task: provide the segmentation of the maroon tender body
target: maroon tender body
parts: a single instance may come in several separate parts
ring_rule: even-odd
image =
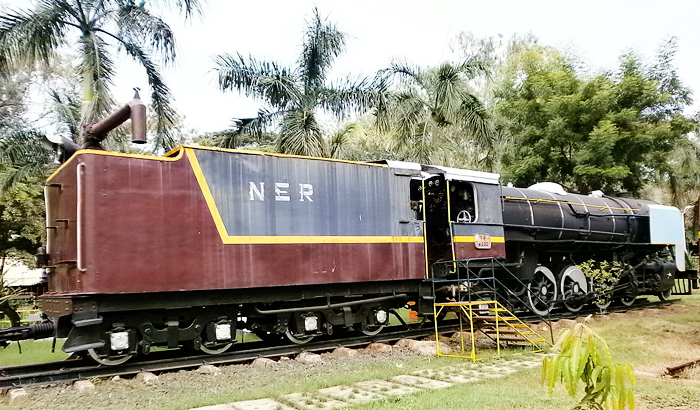
[[[250,157],[259,154],[205,151],[187,147],[163,158],[90,151],[81,151],[65,164],[50,178],[47,197],[50,230],[48,250],[54,270],[50,277],[49,292],[58,294],[133,293],[223,289],[415,279],[425,277],[422,232],[387,243],[304,243],[246,243],[224,244],[195,172],[202,172],[199,164],[191,164],[192,156],[219,155]],[[371,171],[405,183],[408,191],[408,177],[398,177],[387,167],[372,166]],[[316,159],[274,158],[303,168],[304,163],[329,162]],[[336,168],[369,167],[369,165],[330,162]],[[338,178],[333,182],[338,190],[352,186]],[[410,215],[408,193],[404,204],[390,204],[404,207]],[[248,194],[246,185],[240,188]]]

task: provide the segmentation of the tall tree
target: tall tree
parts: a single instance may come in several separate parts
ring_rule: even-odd
[[[263,102],[267,105],[260,109],[256,118],[246,119],[240,124],[241,131],[261,135],[265,130],[276,127],[280,130],[276,145],[281,152],[303,155],[330,156],[330,150],[319,121],[319,112],[325,112],[341,119],[354,112],[362,112],[378,104],[382,97],[383,85],[370,79],[346,80],[333,85],[326,77],[336,59],[345,50],[346,34],[340,31],[314,8],[312,17],[304,33],[302,51],[295,67],[286,67],[274,62],[260,61],[249,55],[247,59],[240,54],[220,54],[215,60],[219,88],[223,91],[236,90]]]
[[[455,165],[479,166],[478,161],[464,161],[477,158],[482,161],[481,168],[491,169],[490,152],[493,145],[490,117],[484,105],[477,96],[470,83],[476,79],[489,76],[489,65],[479,60],[469,58],[458,64],[446,62],[436,67],[424,69],[401,62],[393,62],[390,68],[384,71],[391,77],[399,80],[399,88],[382,108],[386,110],[391,132],[396,138],[397,148],[403,151],[406,159],[427,163],[431,162],[448,163]],[[449,158],[453,152],[458,152],[462,158]]]
[[[550,48],[534,45],[526,45],[509,57],[503,69],[497,95],[500,100],[496,106],[500,127],[513,138],[512,149],[503,154],[504,176],[519,185],[527,185],[540,181],[556,181],[568,188],[584,193],[599,189],[609,193],[626,191],[638,194],[643,185],[669,170],[669,154],[686,135],[697,127],[697,122],[682,115],[682,110],[690,101],[690,93],[675,78],[669,77],[669,70],[663,68],[651,69],[643,64],[641,57],[633,54],[622,55],[619,70],[587,78],[577,73],[573,60]],[[674,43],[670,42],[661,51],[667,56],[660,60],[667,66],[673,54],[669,49]]]
[[[155,2],[128,0],[37,0],[33,9],[7,10],[0,13],[0,72],[7,73],[12,65],[35,66],[39,63],[48,64],[53,56],[64,46],[72,46],[81,61],[77,68],[82,78],[83,107],[81,115],[81,124],[87,124],[97,120],[112,108],[113,101],[109,90],[115,70],[112,49],[122,50],[145,69],[151,91],[151,104],[157,115],[156,147],[167,148],[172,146],[171,126],[175,121],[176,114],[170,103],[172,99],[168,88],[152,55],[167,64],[175,59],[175,42],[172,30],[165,22],[151,12],[147,5]],[[188,17],[199,11],[199,0],[164,0],[155,3],[173,3]]]

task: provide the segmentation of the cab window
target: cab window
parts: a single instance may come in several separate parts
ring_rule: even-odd
[[[475,191],[473,186],[470,182],[456,181],[450,181],[450,217],[452,222],[463,223],[474,223],[478,219],[476,204]]]

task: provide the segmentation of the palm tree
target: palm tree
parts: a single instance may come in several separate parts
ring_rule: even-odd
[[[321,129],[318,117],[320,110],[341,119],[354,112],[362,112],[379,103],[384,91],[383,83],[367,79],[353,80],[349,78],[337,85],[327,83],[327,74],[336,58],[345,50],[346,35],[320,16],[318,10],[314,8],[313,15],[305,31],[302,50],[296,66],[292,68],[284,67],[275,62],[258,61],[250,55],[246,60],[242,55],[220,54],[215,60],[219,88],[223,91],[237,90],[248,96],[263,101],[267,106],[259,110],[257,117],[245,119],[240,131],[260,134],[264,130],[274,126],[280,127],[277,143],[279,152],[316,156],[328,156],[330,151]]]
[[[109,91],[115,69],[110,48],[122,50],[144,68],[151,88],[151,103],[158,119],[155,145],[159,148],[169,148],[172,144],[171,125],[176,121],[176,114],[170,103],[170,90],[164,82],[157,65],[151,58],[152,53],[167,65],[175,59],[175,43],[173,33],[167,24],[149,11],[144,0],[38,0],[33,10],[10,10],[0,13],[0,72],[7,73],[12,66],[21,65],[33,67],[40,63],[48,64],[61,48],[68,45],[73,47],[81,60],[78,69],[82,79],[83,105],[81,115],[81,126],[95,121],[112,109],[113,101]],[[188,17],[199,11],[199,0],[163,0],[157,3],[174,3]]]
[[[384,108],[389,119],[389,125],[396,142],[396,149],[402,151],[405,158],[425,163],[434,162],[449,163],[449,165],[474,165],[474,161],[466,161],[460,155],[468,155],[471,159],[479,156],[483,166],[487,169],[491,168],[490,155],[483,155],[490,152],[493,146],[493,132],[487,110],[470,86],[470,81],[483,76],[488,76],[488,64],[474,59],[468,59],[462,63],[456,64],[446,62],[434,68],[422,69],[403,62],[393,62],[390,68],[384,70],[384,74],[390,78],[399,80],[400,90],[395,92]]]

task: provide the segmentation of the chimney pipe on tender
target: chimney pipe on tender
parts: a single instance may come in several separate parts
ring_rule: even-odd
[[[94,149],[103,150],[101,143],[109,132],[131,118],[132,122],[132,142],[137,143],[146,143],[146,108],[139,96],[139,88],[134,88],[135,92],[134,98],[120,109],[101,121],[84,126],[85,141],[83,145],[83,149]]]

